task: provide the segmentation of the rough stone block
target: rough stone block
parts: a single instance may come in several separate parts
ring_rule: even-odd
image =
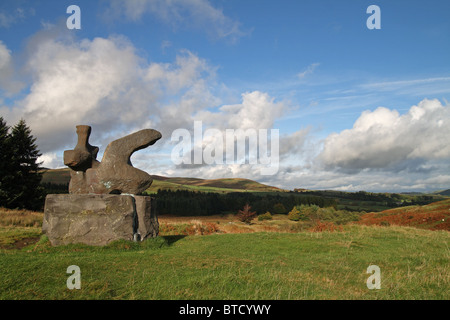
[[[99,195],[83,194],[51,194],[46,197],[42,230],[48,237],[53,246],[74,243],[82,243],[90,245],[106,245],[112,241],[121,239],[134,240],[139,233],[141,240],[158,235],[159,227],[156,215],[151,209],[152,198],[143,196],[103,194]]]
[[[151,197],[147,196],[134,196],[136,206],[136,210],[138,218],[138,234],[140,235],[140,239],[143,240],[157,236],[159,231],[159,224],[156,213],[156,208],[155,199]]]

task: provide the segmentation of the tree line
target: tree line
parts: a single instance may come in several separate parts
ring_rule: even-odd
[[[268,211],[277,214],[287,214],[294,206],[301,205],[315,205],[321,207],[336,207],[337,203],[335,199],[330,199],[314,196],[294,195],[296,194],[287,195],[265,194],[259,195],[254,193],[240,192],[236,192],[223,194],[213,193],[206,193],[183,190],[159,190],[156,194],[152,195],[156,200],[156,209],[159,215],[163,215],[168,214],[182,216],[203,216],[237,212],[247,204],[251,205],[252,210],[258,214],[262,214]]]

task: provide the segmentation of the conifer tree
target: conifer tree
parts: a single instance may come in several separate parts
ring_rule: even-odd
[[[12,177],[10,175],[9,164],[9,160],[12,154],[9,143],[9,128],[3,118],[4,117],[0,117],[0,206],[6,206],[6,201],[9,197],[7,189],[8,184],[8,180],[12,180]]]
[[[4,206],[12,208],[40,209],[44,196],[43,188],[39,186],[42,176],[39,171],[40,167],[40,163],[38,163],[38,159],[41,155],[35,143],[36,140],[31,133],[30,129],[26,124],[26,122],[22,119],[12,128],[11,132],[8,136],[6,145],[10,152],[10,156],[6,161],[8,169],[5,179],[5,190],[7,194],[7,198]]]

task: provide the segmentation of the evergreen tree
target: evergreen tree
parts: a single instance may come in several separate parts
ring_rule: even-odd
[[[41,155],[35,143],[36,139],[32,135],[30,129],[22,118],[18,124],[13,127],[9,136],[7,144],[11,151],[11,155],[8,161],[9,173],[7,174],[6,185],[8,195],[5,207],[14,208],[41,209],[44,196],[43,188],[39,186],[42,176],[39,170],[41,165],[37,161],[40,155]]]
[[[11,177],[9,168],[10,160],[12,154],[9,142],[9,128],[3,118],[4,117],[0,117],[0,206],[6,206],[6,200],[9,198],[7,186],[9,185],[8,180],[12,182],[12,177]]]

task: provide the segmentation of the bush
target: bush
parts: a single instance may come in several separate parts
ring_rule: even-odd
[[[303,220],[317,220],[317,214],[320,208],[319,206],[315,205],[303,205],[303,204],[299,206],[296,206],[296,208],[299,212],[300,219]],[[331,208],[329,208],[324,208],[324,210],[327,210]]]
[[[326,232],[343,231],[343,230],[342,226],[337,226],[332,222],[325,222],[317,221],[314,226],[309,230],[312,232]]]
[[[293,207],[293,208],[288,214],[288,218],[293,221],[299,221],[301,217],[300,215],[300,211],[296,208],[298,207]]]
[[[267,212],[258,216],[258,221],[268,220],[272,220],[273,218],[270,212],[267,211]]]
[[[300,213],[300,220],[311,221],[325,221],[332,222],[338,225],[345,224],[349,222],[358,221],[364,212],[357,212],[342,210],[337,210],[333,207],[321,208],[315,205],[301,205],[296,207]]]

